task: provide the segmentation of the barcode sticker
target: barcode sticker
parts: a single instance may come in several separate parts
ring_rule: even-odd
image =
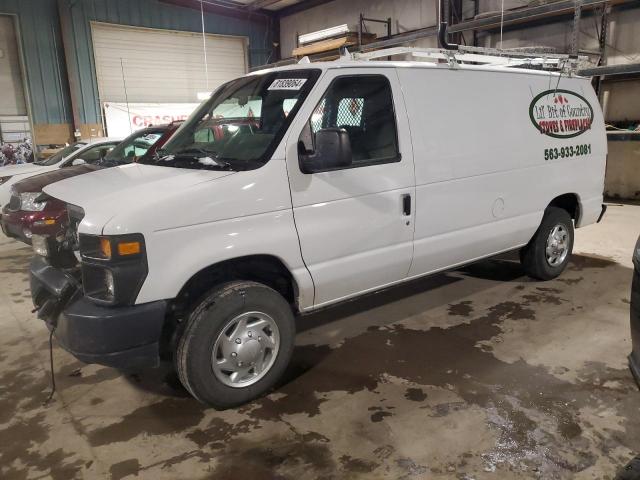
[[[302,78],[293,78],[289,79],[277,79],[273,81],[268,90],[299,90],[304,85],[307,79]]]

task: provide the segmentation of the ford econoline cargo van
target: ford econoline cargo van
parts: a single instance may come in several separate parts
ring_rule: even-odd
[[[309,63],[255,72],[224,84],[194,112],[151,161],[91,173],[49,185],[43,191],[68,204],[70,228],[64,238],[33,237],[32,300],[62,346],[82,361],[120,367],[156,365],[164,358],[172,358],[183,385],[200,401],[222,408],[244,403],[273,387],[290,360],[298,316],[367,293],[519,248],[524,271],[536,279],[549,280],[560,274],[569,262],[576,228],[596,222],[603,213],[602,194],[607,150],[603,117],[589,79],[569,75],[496,66],[443,63],[346,60],[328,63]]]

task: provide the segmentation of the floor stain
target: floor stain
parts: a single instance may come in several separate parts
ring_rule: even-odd
[[[111,465],[110,470],[111,480],[120,480],[130,475],[137,476],[139,472],[140,468],[140,464],[138,459],[132,458]]]
[[[458,316],[469,317],[473,312],[473,307],[471,301],[463,301],[456,304],[450,304],[448,307],[448,315],[454,315]]]
[[[88,432],[87,437],[92,446],[108,445],[115,442],[124,442],[142,434],[156,436],[182,432],[190,427],[197,426],[204,417],[204,407],[196,403],[191,399],[180,399],[168,398],[147,406],[139,407],[132,412],[124,416],[117,422]]]
[[[427,395],[422,388],[408,388],[405,393],[405,398],[412,401],[417,402],[422,402],[426,400],[427,399]]]

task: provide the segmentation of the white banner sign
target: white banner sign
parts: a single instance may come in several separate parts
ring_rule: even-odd
[[[128,104],[124,103],[105,102],[104,107],[107,135],[114,137],[125,137],[137,130],[150,126],[170,123],[174,121],[185,120],[199,104],[195,103],[132,103]]]

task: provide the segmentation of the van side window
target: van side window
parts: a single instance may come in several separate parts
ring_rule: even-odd
[[[386,77],[379,75],[363,75],[359,76],[338,77],[333,82],[314,110],[299,139],[307,151],[312,151],[315,143],[315,134],[321,129],[338,127],[346,130],[349,135],[353,157],[352,167],[400,161],[392,93],[390,85]]]

